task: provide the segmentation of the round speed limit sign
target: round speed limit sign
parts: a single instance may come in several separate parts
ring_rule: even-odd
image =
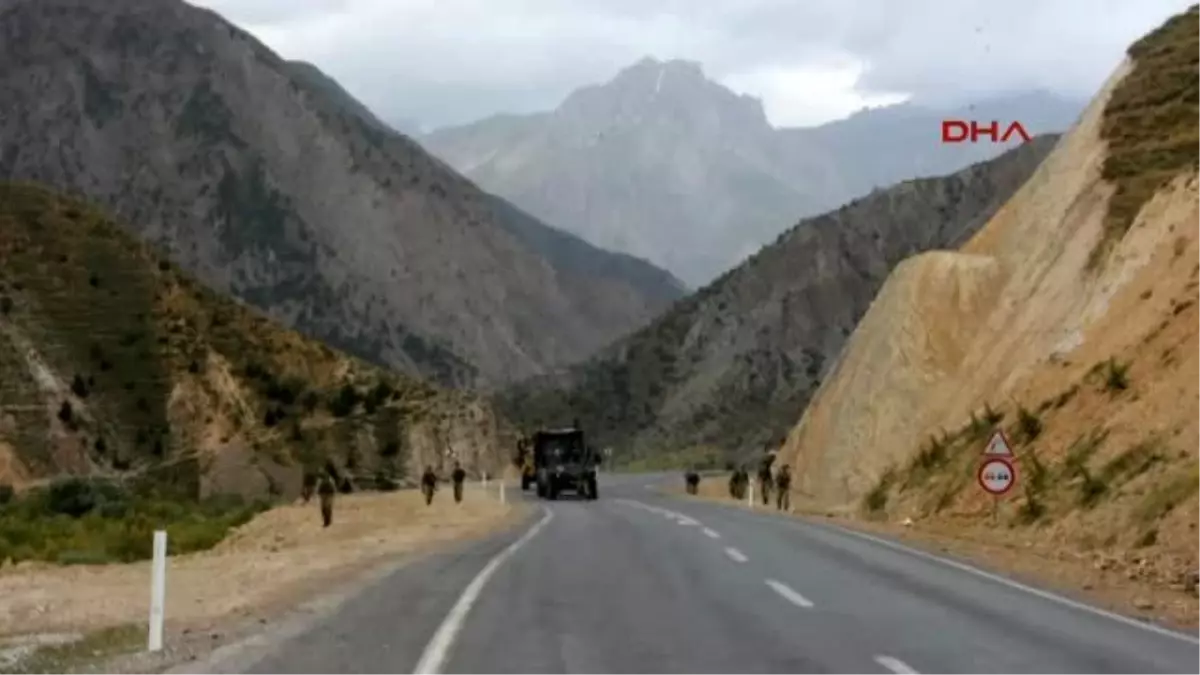
[[[1012,465],[1008,460],[997,458],[990,458],[981,465],[978,475],[978,482],[984,490],[994,495],[1000,495],[1009,491],[1015,483],[1015,472]]]

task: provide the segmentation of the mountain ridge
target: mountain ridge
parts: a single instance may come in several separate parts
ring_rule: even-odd
[[[6,0],[0,9],[4,18],[0,86],[7,115],[0,116],[0,178],[38,181],[100,201],[210,285],[265,309],[275,318],[360,356],[452,385],[492,386],[579,359],[609,340],[642,324],[679,293],[669,277],[625,256],[592,264],[606,276],[586,276],[561,260],[548,260],[545,225],[505,207],[404,135],[379,129],[340,97],[296,79],[293,66],[215,13],[172,0],[121,0],[100,4],[74,0]],[[576,255],[607,257],[607,251],[576,245]]]
[[[614,446],[622,461],[670,465],[680,452],[713,465],[774,442],[790,427],[828,370],[892,266],[914,252],[958,245],[976,231],[1030,175],[1057,139],[1046,135],[994,159],[942,177],[918,179],[872,193],[828,214],[802,220],[739,266],[679,301],[644,328],[612,344],[587,361],[560,372],[513,385],[496,398],[498,408],[517,423],[533,427],[579,417],[598,444]]]
[[[773,239],[794,219],[829,211],[876,188],[921,176],[946,174],[992,155],[1014,144],[941,146],[939,121],[947,115],[972,111],[937,111],[916,106],[875,108],[841,121],[810,128],[773,127],[756,97],[736,93],[707,77],[697,61],[643,59],[622,69],[607,81],[574,89],[554,110],[523,115],[497,115],[466,125],[435,129],[418,138],[423,145],[490,191],[598,246],[636,254],[671,272],[692,287],[699,287]],[[1074,103],[1034,92],[977,104],[978,113],[1046,108],[1045,115],[1028,115],[1031,135],[1065,129],[1079,111]]]

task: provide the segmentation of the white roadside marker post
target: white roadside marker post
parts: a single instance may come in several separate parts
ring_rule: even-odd
[[[749,486],[747,504],[750,509],[754,509],[754,486],[753,482],[749,482]]]
[[[151,602],[149,620],[148,651],[155,652],[162,650],[164,615],[165,591],[165,574],[167,535],[166,531],[159,530],[154,532],[151,589]]]
[[[499,490],[500,502],[502,505],[506,505],[506,491],[505,493],[506,482],[502,480],[499,484]]]
[[[485,470],[482,475],[482,487],[486,492],[488,485],[488,474]]]

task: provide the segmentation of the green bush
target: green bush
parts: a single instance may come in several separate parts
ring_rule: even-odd
[[[1043,429],[1043,424],[1037,414],[1021,406],[1018,410],[1017,438],[1018,442],[1027,443],[1031,442],[1039,436]]]
[[[167,530],[169,554],[179,554],[210,548],[224,538],[231,529],[244,523],[271,505],[264,501],[248,504],[239,497],[219,497],[201,501],[175,501],[137,495],[115,482],[73,478],[55,482],[48,487],[34,489],[0,507],[0,551],[17,561],[33,559],[66,564],[97,564],[111,562],[129,562],[149,558],[152,553],[152,533],[159,529]]]
[[[1128,371],[1129,365],[1116,361],[1115,358],[1111,358],[1104,364],[1105,376],[1105,389],[1114,394],[1128,389],[1129,385]]]

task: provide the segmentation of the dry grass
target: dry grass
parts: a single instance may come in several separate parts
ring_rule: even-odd
[[[425,506],[418,493],[406,490],[393,493],[340,496],[336,504],[333,527],[322,529],[317,504],[284,506],[259,515],[209,551],[169,558],[166,614],[170,625],[178,628],[223,617],[285,607],[347,581],[372,566],[422,548],[494,531],[515,521],[520,507],[500,505],[493,494],[471,489],[460,506],[441,493],[430,508]],[[0,570],[0,592],[6,611],[0,615],[0,635],[52,631],[89,631],[145,621],[149,566],[145,562],[120,565],[56,567],[48,565],[25,564]]]

